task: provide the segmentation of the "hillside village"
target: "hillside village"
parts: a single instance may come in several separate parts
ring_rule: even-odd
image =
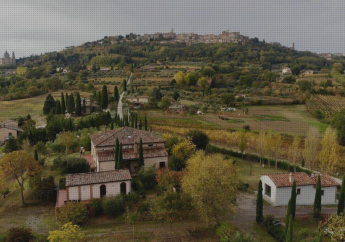
[[[289,237],[297,241],[340,241],[337,234],[345,225],[333,222],[342,217],[345,205],[344,156],[345,90],[344,59],[342,54],[319,54],[296,50],[294,44],[290,47],[244,36],[237,32],[223,31],[220,35],[178,34],[172,32],[139,35],[107,36],[100,40],[69,47],[61,51],[17,59],[5,54],[0,70],[0,174],[0,241],[5,241],[12,234],[24,234],[34,241],[53,241],[64,233],[69,234],[71,241],[284,241]]]

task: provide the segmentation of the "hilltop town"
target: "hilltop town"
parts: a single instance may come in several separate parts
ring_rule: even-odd
[[[68,241],[285,241],[286,236],[301,241],[314,241],[334,239],[331,228],[332,219],[341,218],[345,204],[344,167],[345,139],[345,60],[341,54],[320,54],[297,50],[294,43],[289,47],[244,36],[237,32],[223,31],[220,35],[178,34],[172,32],[140,35],[110,36],[59,51],[19,58],[10,57],[7,51],[1,60],[0,97],[0,241],[19,235],[25,235],[28,241],[64,241],[61,236],[68,236]]]

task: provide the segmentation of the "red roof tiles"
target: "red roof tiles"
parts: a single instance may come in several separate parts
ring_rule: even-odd
[[[165,157],[169,156],[168,155],[164,147],[151,147],[147,148],[144,148],[143,151],[144,158]],[[106,161],[114,161],[115,159],[115,150],[107,150],[103,151],[99,151],[96,153],[99,162]],[[139,157],[139,153],[133,149],[124,149],[122,155],[123,153],[123,159],[126,160],[138,159]]]
[[[86,173],[68,174],[66,177],[66,187],[73,186],[87,185],[94,184],[110,182],[123,181],[132,179],[129,170],[125,169],[127,170],[117,170],[101,172]]]
[[[143,143],[153,143],[164,142],[164,140],[158,137],[147,131],[141,130],[136,129],[128,127],[124,127],[118,129],[112,130],[105,133],[98,133],[90,135],[91,140],[96,147],[103,146],[115,146],[116,138],[118,138],[120,143],[124,145],[126,144],[130,144],[139,143],[141,137]]]
[[[317,180],[317,176],[309,176],[307,173],[303,172],[298,172],[296,173],[285,173],[269,174],[267,175],[277,187],[291,187],[294,180],[296,182],[296,186],[315,185]],[[321,185],[322,187],[331,186],[335,186],[339,185],[334,181],[334,179],[327,175],[321,175]],[[290,178],[291,175],[292,181]]]

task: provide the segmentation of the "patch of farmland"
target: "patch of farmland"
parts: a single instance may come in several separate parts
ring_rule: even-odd
[[[321,112],[324,116],[327,119],[331,118],[334,114],[345,108],[345,99],[341,97],[333,96],[328,96],[322,95],[316,94],[318,95],[311,95],[311,96],[306,105],[308,110],[311,114],[316,115]]]

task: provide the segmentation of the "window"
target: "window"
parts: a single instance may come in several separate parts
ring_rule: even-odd
[[[297,190],[297,195],[300,195],[301,193],[301,189],[299,187]]]
[[[154,145],[152,144],[148,144],[148,147],[152,147]]]
[[[266,184],[265,185],[265,195],[269,197],[271,197],[271,186],[270,186]]]
[[[321,196],[325,195],[324,194],[324,190],[321,190]]]
[[[11,132],[7,135],[10,137],[12,137],[12,133]]]

